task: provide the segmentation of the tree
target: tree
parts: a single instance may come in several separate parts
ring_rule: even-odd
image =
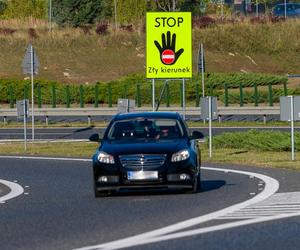
[[[2,15],[7,7],[7,5],[6,1],[0,0],[0,15]]]
[[[90,24],[108,17],[111,16],[111,8],[112,6],[111,1],[105,0],[52,0],[53,10],[53,17],[56,22],[60,25],[70,25],[75,27],[86,24]]]
[[[134,0],[117,0],[117,16],[120,23],[134,23],[144,18],[147,8],[147,3],[146,1]]]
[[[3,15],[1,15],[5,18],[24,18],[28,17],[41,18],[46,18],[47,9],[47,5],[46,1],[42,0],[15,0],[3,1],[4,0],[0,1],[0,14],[1,12],[1,6],[4,6]],[[1,2],[5,4],[1,5]]]
[[[201,13],[200,8],[203,3],[206,5],[206,2],[203,0],[186,0],[182,3],[181,10],[182,11],[187,11],[192,12],[193,17],[194,16],[198,16],[202,14]]]
[[[180,7],[181,3],[185,0],[154,0],[156,4],[157,8],[157,9],[168,12],[169,11],[176,11],[180,10]]]

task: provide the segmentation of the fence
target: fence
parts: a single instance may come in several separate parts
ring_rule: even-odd
[[[59,88],[54,85],[46,89],[38,84],[35,88],[35,102],[39,109],[46,105],[55,108],[59,105],[68,108],[70,108],[75,105],[83,108],[87,105],[93,105],[96,109],[101,104],[102,106],[113,107],[113,103],[116,103],[117,98],[130,98],[136,100],[137,107],[151,104],[151,94],[152,92],[150,84],[146,85],[136,84],[134,88],[131,86],[125,85],[119,89],[113,88],[112,84],[108,84],[104,87],[99,85],[89,86],[80,85],[75,87],[67,85]],[[217,96],[219,101],[226,107],[236,104],[242,107],[246,104],[252,104],[257,107],[261,103],[268,104],[270,107],[279,102],[279,96],[285,96],[289,94],[300,94],[300,89],[288,89],[286,83],[275,87],[271,84],[259,87],[255,83],[253,87],[244,87],[241,83],[238,88],[229,88],[226,83],[223,89],[215,88],[211,83],[208,87],[207,92],[210,95]],[[166,107],[177,105],[183,106],[183,95],[181,86],[175,88],[171,83],[167,83],[162,102]],[[201,87],[199,83],[193,83],[188,86],[186,96],[188,105],[198,107],[202,93]],[[24,86],[22,97],[16,95],[13,86],[7,86],[7,98],[6,103],[10,108],[14,108],[17,99],[25,98],[26,99],[31,98],[31,94],[27,85]],[[158,97],[162,87],[160,84],[156,89],[156,96]],[[57,97],[59,93],[59,101]]]

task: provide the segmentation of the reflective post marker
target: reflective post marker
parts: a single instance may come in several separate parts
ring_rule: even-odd
[[[296,160],[295,159],[295,147],[294,143],[295,145],[294,136],[294,96],[290,96],[291,114],[291,137],[292,153],[292,161]]]
[[[212,97],[210,96],[208,97],[209,115],[209,156],[211,159],[212,155]]]
[[[259,16],[258,11],[259,13],[258,8],[258,0],[256,0],[256,16],[257,18]]]
[[[204,86],[205,86],[204,83],[204,55],[203,46],[202,42],[200,46],[201,52],[201,65],[202,63],[201,67],[202,81],[202,97],[206,96],[205,95],[205,93]]]
[[[183,105],[182,110],[182,115],[184,121],[185,119],[186,114],[186,110],[185,95],[185,79],[182,79],[182,95],[183,103],[182,101]]]
[[[153,113],[155,110],[155,80],[153,77],[152,82],[152,103]]]
[[[33,47],[31,44],[31,92],[32,96],[31,100],[32,104],[32,109],[31,113],[32,117],[32,141],[34,141],[34,136],[35,138],[34,131],[34,56]]]
[[[27,149],[27,106],[26,108],[27,104],[26,100],[24,100],[23,107],[24,116],[23,114],[24,128],[24,150],[26,153]]]

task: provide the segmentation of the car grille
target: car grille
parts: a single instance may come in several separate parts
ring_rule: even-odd
[[[137,154],[133,155],[123,155],[119,156],[120,161],[123,167],[131,169],[135,169],[140,170],[141,168],[145,169],[150,168],[154,168],[162,166],[164,164],[166,157],[166,155],[156,154],[158,155],[150,155],[144,154],[146,155],[140,154]]]

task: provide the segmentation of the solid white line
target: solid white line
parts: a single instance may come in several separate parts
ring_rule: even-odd
[[[91,159],[77,158],[68,158],[50,157],[46,157],[24,156],[0,156],[0,159],[22,159],[39,160],[49,160],[66,161],[78,161],[89,162],[93,161]]]
[[[215,168],[203,167],[202,169],[217,171],[228,172],[250,176],[257,178],[265,182],[265,187],[263,191],[249,200],[245,201],[215,212],[205,215],[194,218],[171,225],[167,226],[163,228],[144,233],[134,236],[98,245],[90,246],[76,249],[79,250],[84,250],[107,249],[117,249],[136,246],[145,244],[149,243],[158,238],[160,239],[164,235],[173,233],[177,231],[185,229],[205,222],[210,221],[227,214],[232,213],[246,207],[262,201],[268,198],[272,195],[278,191],[279,185],[278,181],[268,176],[256,173],[236,170],[229,169]]]
[[[42,144],[43,143],[53,143],[70,142],[89,142],[89,140],[87,139],[35,139],[34,143],[36,144],[38,143]],[[23,139],[0,139],[0,144],[11,143],[18,142],[22,142],[25,140]],[[26,141],[30,142],[33,140],[28,140]]]
[[[163,228],[144,233],[138,235],[115,241],[97,245],[80,248],[77,250],[108,249],[117,249],[145,244],[190,236],[202,233],[210,232],[245,225],[294,216],[298,216],[298,214],[293,214],[273,216],[266,218],[258,218],[251,220],[235,222],[201,229],[185,231],[186,232],[174,233],[177,231],[191,227],[221,217],[262,201],[268,198],[278,191],[279,185],[278,181],[268,176],[251,172],[228,169],[204,167],[202,169],[214,171],[228,172],[250,176],[261,180],[265,182],[265,186],[262,192],[250,199],[215,212],[170,225]],[[0,158],[30,159],[45,160],[81,161],[91,161],[90,159],[68,158],[37,157],[7,156],[0,156]]]
[[[24,191],[23,187],[16,183],[0,179],[0,183],[6,186],[10,189],[10,192],[7,194],[1,197],[0,198],[0,202],[4,202],[8,200],[16,197],[22,194]]]

